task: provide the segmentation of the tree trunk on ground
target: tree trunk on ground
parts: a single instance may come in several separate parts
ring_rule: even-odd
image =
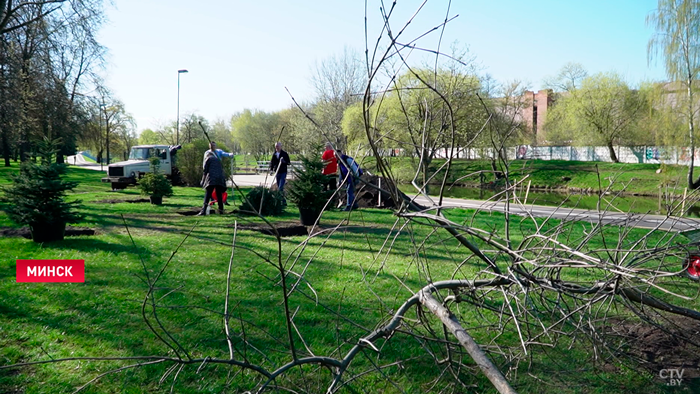
[[[423,290],[419,294],[419,298],[420,302],[439,318],[446,328],[457,338],[459,342],[469,354],[484,374],[492,383],[499,393],[506,394],[517,394],[501,372],[493,363],[475,341],[461,325],[455,316],[427,291]]]

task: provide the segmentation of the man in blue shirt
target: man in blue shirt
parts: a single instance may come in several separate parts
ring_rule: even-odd
[[[234,157],[234,153],[225,152],[221,149],[217,149],[217,145],[214,141],[210,141],[209,145],[210,149],[204,154],[204,158],[203,162],[205,161],[207,156],[207,152],[212,151],[221,161],[222,157],[227,157],[231,158]]]
[[[345,210],[346,211],[350,211],[359,207],[355,201],[355,176],[360,176],[362,171],[352,157],[346,155],[340,150],[336,150],[337,155],[340,159],[338,162],[341,177],[340,181],[342,185],[344,181],[346,185],[347,204]],[[356,170],[359,173],[355,173]]]

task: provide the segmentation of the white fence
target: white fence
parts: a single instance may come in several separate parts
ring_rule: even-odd
[[[508,159],[515,160],[537,159],[542,160],[592,161],[611,162],[609,148],[604,146],[577,147],[571,146],[539,146],[521,145],[519,146],[506,148]],[[627,163],[642,163],[657,164],[661,163],[683,165],[688,165],[690,161],[690,148],[682,148],[646,146],[627,147],[623,146],[614,146],[615,152],[620,162]],[[467,148],[457,150],[456,158],[476,159],[495,157],[495,148]],[[700,166],[700,148],[695,148],[694,166]],[[448,152],[441,150],[435,156],[439,158],[445,158]]]

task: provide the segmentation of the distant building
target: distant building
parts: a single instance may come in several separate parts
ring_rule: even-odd
[[[544,126],[549,107],[553,104],[555,95],[551,89],[544,89],[537,92],[529,91],[525,91],[525,102],[521,114],[523,122],[533,137],[532,140],[536,145],[542,145],[546,144],[546,135],[544,131]]]
[[[526,130],[531,133],[533,145],[548,145],[544,126],[549,109],[556,104],[557,98],[570,94],[567,92],[555,92],[550,89],[543,89],[537,92],[526,91],[523,97],[523,106],[519,118],[525,126]],[[663,97],[660,102],[662,106],[673,107],[679,107],[687,95],[687,87],[681,82],[659,82],[654,85],[663,92]],[[700,112],[700,92],[696,91],[696,108]],[[694,90],[700,86],[700,81],[694,81]],[[679,111],[683,112],[683,108]]]

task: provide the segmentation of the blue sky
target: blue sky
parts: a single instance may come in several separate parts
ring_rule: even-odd
[[[104,72],[107,84],[135,118],[140,130],[174,121],[177,114],[177,69],[188,69],[189,73],[180,75],[180,116],[195,112],[210,120],[225,119],[244,108],[274,111],[289,107],[292,103],[285,87],[300,101],[312,101],[313,93],[310,81],[314,64],[342,52],[345,46],[362,52],[365,46],[364,31],[365,2],[360,0],[204,0],[197,2],[181,0],[114,0],[115,6],[107,10],[109,21],[100,32],[100,42],[109,49],[108,66]],[[519,80],[526,82],[535,91],[542,88],[542,79],[555,74],[567,62],[579,62],[591,73],[615,71],[623,75],[631,85],[646,80],[665,80],[662,62],[648,66],[646,45],[653,32],[645,24],[645,16],[656,7],[656,0],[452,0],[450,16],[460,15],[445,28],[443,49],[456,41],[467,47],[484,71],[500,82]],[[449,2],[444,0],[428,0],[406,35],[413,36],[428,30],[444,20]],[[394,26],[400,26],[424,2],[398,0]],[[374,41],[380,24],[379,1],[368,0],[368,21],[370,41]],[[424,47],[434,47],[438,36],[433,33],[418,44]]]

